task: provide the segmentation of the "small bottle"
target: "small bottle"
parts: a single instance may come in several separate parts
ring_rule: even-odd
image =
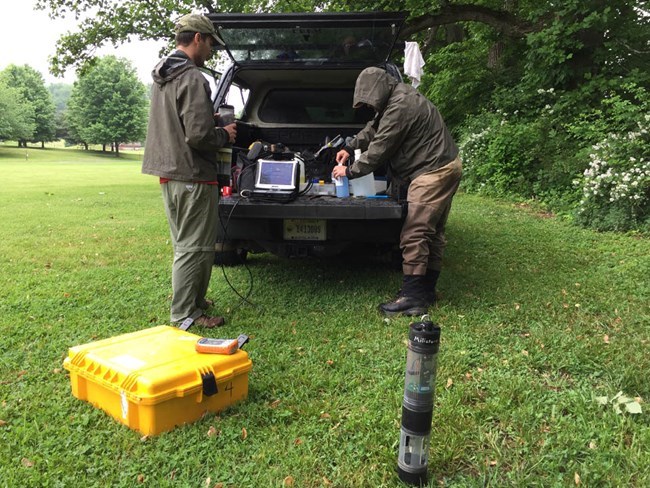
[[[335,184],[336,196],[340,198],[350,197],[349,188],[349,182],[347,176],[333,178]],[[340,163],[339,166],[343,166]]]

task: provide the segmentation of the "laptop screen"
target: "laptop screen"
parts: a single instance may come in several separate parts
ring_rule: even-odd
[[[296,187],[296,172],[299,164],[295,160],[289,161],[285,161],[265,160],[261,159],[257,161],[256,176],[256,180],[255,185],[256,189],[289,190],[294,190]]]

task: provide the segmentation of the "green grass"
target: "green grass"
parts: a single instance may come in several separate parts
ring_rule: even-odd
[[[395,470],[403,388],[408,318],[383,321],[375,306],[398,290],[400,275],[378,260],[282,260],[266,254],[249,257],[255,307],[243,305],[226,283],[219,268],[214,269],[210,293],[229,324],[211,336],[252,335],[247,349],[253,361],[248,400],[221,413],[146,440],[70,393],[68,373],[61,366],[70,346],[166,323],[169,311],[171,249],[157,179],[140,174],[139,155],[115,156],[61,149],[31,150],[28,162],[20,149],[0,146],[0,221],[2,228],[0,253],[0,486],[201,486],[274,487],[283,485],[353,487],[400,486]],[[646,238],[585,231],[510,204],[462,194],[457,196],[448,228],[447,264],[439,285],[441,300],[431,312],[442,333],[429,465],[430,486],[575,486],[576,473],[584,486],[650,486],[650,418],[646,403],[642,415],[618,414],[597,404],[595,397],[623,392],[629,396],[650,399],[650,336],[650,243]],[[228,278],[243,293],[250,280],[246,268],[227,268]],[[212,425],[219,435],[207,436]]]

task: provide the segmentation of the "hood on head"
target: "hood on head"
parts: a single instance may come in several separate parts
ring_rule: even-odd
[[[176,51],[170,55],[164,58],[155,66],[152,72],[152,77],[154,82],[159,85],[162,85],[173,79],[185,71],[195,66],[186,54],[181,51]]]
[[[384,109],[391,94],[398,81],[381,68],[371,67],[363,70],[359,75],[356,82],[353,100],[353,107],[357,108],[363,104],[369,105],[378,113]]]

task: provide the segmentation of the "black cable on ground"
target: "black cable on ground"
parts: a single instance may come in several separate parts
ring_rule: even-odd
[[[221,263],[221,268],[224,278],[229,286],[241,300],[239,304],[246,303],[255,308],[261,308],[256,304],[249,300],[253,290],[254,281],[252,273],[244,259],[242,263],[246,269],[249,275],[249,287],[245,297],[243,296],[228,279],[223,261]],[[224,224],[220,212],[218,211],[219,222],[224,230],[224,242],[228,241],[227,228],[231,217],[235,209],[241,200],[241,199],[235,203],[230,211],[227,219],[225,225]]]

